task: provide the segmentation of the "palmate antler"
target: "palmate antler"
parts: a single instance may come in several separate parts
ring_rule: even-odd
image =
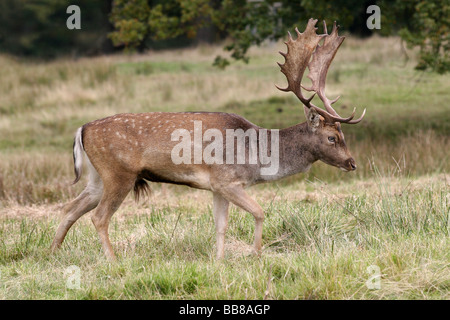
[[[355,124],[361,121],[365,114],[366,109],[358,120],[352,120],[355,114],[355,109],[350,117],[346,118],[340,117],[331,105],[337,101],[339,97],[333,100],[329,100],[325,95],[325,85],[328,69],[337,51],[345,38],[346,37],[338,36],[338,28],[335,21],[331,34],[328,35],[326,25],[324,20],[324,34],[320,35],[316,34],[316,19],[310,19],[304,32],[300,33],[297,28],[295,30],[297,34],[297,40],[293,39],[289,32],[289,39],[285,43],[287,46],[287,53],[279,52],[286,59],[284,64],[278,63],[288,82],[287,88],[281,88],[277,86],[278,89],[285,92],[292,91],[304,105],[307,109],[314,108],[329,123],[333,123],[337,122],[344,123]],[[301,83],[304,73],[308,66],[309,71],[308,78],[310,78],[312,83],[311,87],[307,88],[303,87]],[[325,106],[326,111],[312,104],[311,101],[316,93]],[[309,98],[304,98],[301,88],[315,93]],[[323,46],[318,44],[324,38]]]

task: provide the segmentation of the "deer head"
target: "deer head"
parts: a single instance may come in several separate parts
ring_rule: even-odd
[[[326,25],[324,20],[324,34],[316,34],[316,19],[310,19],[304,32],[300,33],[296,27],[297,39],[293,39],[289,32],[289,39],[285,43],[287,47],[287,53],[279,52],[285,59],[285,63],[279,65],[288,82],[288,86],[284,88],[276,87],[283,92],[292,91],[303,104],[308,126],[310,142],[314,147],[315,156],[320,160],[326,163],[340,168],[345,171],[356,170],[356,164],[347,148],[341,128],[341,123],[354,124],[359,123],[365,115],[365,110],[359,119],[353,120],[356,110],[347,118],[340,117],[332,106],[340,97],[330,101],[325,94],[325,85],[328,69],[336,53],[345,38],[338,35],[338,27],[335,22],[331,34],[327,33]],[[308,77],[311,81],[311,87],[304,87],[301,82],[307,67],[309,71]],[[326,111],[314,105],[311,101],[316,93],[324,105]],[[302,89],[315,93],[311,97],[307,98],[302,94]],[[323,38],[323,45],[318,44]]]

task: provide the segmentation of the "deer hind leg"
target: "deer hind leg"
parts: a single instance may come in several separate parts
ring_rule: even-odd
[[[97,231],[104,251],[108,259],[115,260],[115,255],[109,239],[108,230],[111,217],[119,207],[127,195],[134,185],[136,177],[132,175],[121,175],[119,176],[114,176],[107,179],[107,181],[104,180],[104,189],[102,197],[91,219]]]
[[[224,251],[225,233],[228,226],[228,215],[229,201],[224,198],[218,193],[213,193],[213,210],[216,228],[217,255],[216,256],[218,260],[223,259],[224,255]]]
[[[246,191],[240,186],[236,186],[232,188],[228,188],[224,190],[220,190],[220,192],[224,198],[253,215],[255,219],[254,246],[255,253],[259,256],[261,254],[262,240],[262,233],[264,217],[264,212],[260,205],[246,193]]]
[[[59,225],[55,236],[50,249],[53,251],[60,247],[68,231],[75,222],[82,216],[96,207],[101,200],[103,189],[103,184],[96,170],[90,164],[89,169],[89,180],[86,187],[76,199],[66,205],[64,209],[64,215]]]

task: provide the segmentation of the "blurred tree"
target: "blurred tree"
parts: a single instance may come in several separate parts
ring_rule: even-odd
[[[76,0],[69,2],[65,0],[0,0],[0,50],[18,55],[52,58],[62,54],[83,55],[95,54],[99,52],[110,51],[113,47],[107,37],[108,32],[113,31],[108,19],[108,14],[111,9],[111,1],[100,1]],[[78,5],[81,9],[81,30],[69,30],[66,25],[66,20],[71,15],[65,12],[70,4]]]
[[[69,3],[77,5],[81,8],[81,30],[67,30],[66,25],[67,14],[66,9],[69,4],[66,0],[0,0],[0,50],[15,54],[50,58],[62,54],[86,55],[109,51],[113,48],[111,42],[118,48],[143,50],[148,47],[158,47],[163,43],[182,44],[191,43],[205,34],[214,40],[229,38],[225,49],[231,52],[232,59],[248,62],[248,49],[267,40],[275,41],[286,36],[286,32],[297,26],[301,31],[311,16],[321,20],[325,19],[330,29],[334,20],[341,25],[343,30],[361,36],[367,36],[375,32],[384,35],[399,34],[410,47],[418,47],[420,52],[417,68],[444,73],[450,71],[449,48],[450,0],[334,0],[300,0],[296,1],[282,0],[106,0],[102,1],[82,0],[74,0]],[[369,30],[366,25],[367,16],[366,9],[371,3],[381,7],[381,30]],[[224,68],[230,62],[219,55],[213,64]]]
[[[158,1],[136,0],[115,0],[113,6],[110,18],[116,30],[109,35],[114,45],[123,47],[127,50],[137,48],[143,49],[148,39],[156,41],[176,38],[182,36],[193,39],[199,30],[210,22],[209,18],[212,13],[212,8],[209,0],[164,0]]]
[[[343,29],[360,36],[366,36],[378,31],[382,35],[400,34],[410,47],[418,46],[420,50],[418,69],[428,69],[442,73],[449,71],[449,0],[392,0],[365,1],[355,0],[303,0],[299,1],[277,0],[174,0],[158,1],[136,0],[114,0],[111,20],[116,30],[110,34],[114,44],[123,46],[129,49],[145,47],[146,39],[160,40],[175,38],[180,36],[195,37],[198,30],[206,25],[211,25],[232,41],[224,48],[231,52],[231,58],[248,62],[247,50],[254,45],[259,45],[266,40],[275,40],[285,37],[287,30],[291,30],[297,25],[301,30],[311,16],[326,21],[329,27],[334,20],[346,28]],[[369,30],[366,25],[367,16],[366,9],[371,3],[381,6],[382,24],[381,30]],[[228,59],[218,56],[213,63],[222,68],[229,64]]]
[[[397,30],[399,34],[409,47],[419,47],[420,51],[419,56],[419,62],[415,69],[424,70],[431,70],[440,73],[450,72],[450,0],[431,0],[425,1],[419,0],[397,1],[393,2],[384,0],[379,1],[382,12],[386,12],[383,23],[386,27],[383,31],[384,34],[391,34]]]

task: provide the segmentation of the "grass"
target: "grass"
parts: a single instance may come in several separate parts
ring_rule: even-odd
[[[109,233],[119,259],[114,265],[105,260],[94,228],[88,217],[82,218],[70,231],[61,251],[51,256],[48,250],[58,223],[62,205],[77,195],[83,187],[83,182],[73,186],[72,139],[76,128],[89,121],[122,112],[206,110],[232,112],[242,115],[254,123],[270,128],[282,128],[304,121],[303,111],[293,96],[276,90],[274,84],[286,83],[275,62],[283,59],[276,52],[285,49],[283,44],[269,44],[251,51],[252,61],[247,65],[237,62],[223,72],[213,68],[211,62],[220,49],[210,46],[129,56],[121,55],[38,63],[0,56],[0,219],[0,299],[448,299],[450,282],[449,263],[449,116],[448,97],[449,77],[413,71],[414,59],[404,62],[398,38],[354,39],[350,37],[343,44],[328,75],[327,94],[331,97],[342,95],[337,108],[344,117],[357,105],[359,113],[367,107],[367,116],[361,124],[343,127],[350,150],[358,163],[358,171],[348,174],[323,164],[315,164],[309,173],[253,188],[249,191],[265,209],[263,240],[264,250],[261,259],[250,255],[253,232],[253,217],[232,206],[226,245],[226,260],[219,263],[215,261],[215,236],[210,193],[178,186],[152,184],[153,193],[149,200],[136,204],[129,197],[113,218]],[[371,289],[366,285],[373,265],[381,270],[380,289]],[[71,265],[79,269],[79,288],[70,289]]]
[[[307,188],[319,189],[324,187],[320,182],[299,182],[290,188],[282,188],[274,195],[260,190],[255,192],[266,211],[264,231],[264,250],[261,259],[250,255],[253,227],[253,220],[250,215],[233,207],[227,239],[225,262],[215,262],[214,227],[208,193],[200,191],[181,195],[178,201],[167,202],[159,197],[161,190],[156,191],[149,204],[137,205],[129,200],[111,222],[111,238],[120,260],[110,265],[103,257],[96,233],[89,219],[83,219],[70,231],[65,247],[53,257],[48,251],[57,223],[54,213],[37,210],[33,213],[14,214],[1,222],[0,231],[3,241],[0,253],[0,297],[26,299],[274,299],[447,299],[450,285],[448,248],[449,242],[448,183],[440,176],[422,178],[420,182],[406,178],[398,178],[395,186],[386,181],[364,181],[366,187],[346,186],[347,190],[336,184],[327,187],[324,192],[307,193]],[[365,285],[371,275],[367,271],[368,266],[378,266],[381,272],[380,289],[372,290]],[[73,264],[80,269],[80,287],[71,289],[66,286],[71,275],[64,272]],[[303,200],[298,194],[309,194]]]

